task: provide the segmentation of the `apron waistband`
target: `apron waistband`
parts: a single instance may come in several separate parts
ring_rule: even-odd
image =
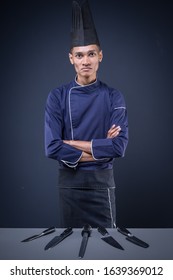
[[[83,189],[81,188],[94,189],[100,189],[115,188],[115,183],[114,178],[113,169],[93,170],[83,170],[65,169],[61,169],[59,170],[58,183],[58,187],[63,188],[78,188]]]

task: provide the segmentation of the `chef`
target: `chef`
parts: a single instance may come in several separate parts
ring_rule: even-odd
[[[115,181],[114,180],[113,163],[116,158],[124,156],[128,141],[128,125],[126,105],[122,93],[116,89],[110,87],[98,79],[97,76],[99,65],[103,58],[103,54],[95,27],[88,1],[81,3],[74,1],[72,7],[72,18],[71,41],[69,56],[70,63],[73,65],[76,73],[75,79],[67,84],[57,87],[50,92],[47,99],[45,111],[45,146],[46,156],[55,160],[58,162],[58,170],[59,211],[61,223],[60,227],[67,227],[82,228],[86,223],[94,227],[101,225],[107,228],[116,227]]]

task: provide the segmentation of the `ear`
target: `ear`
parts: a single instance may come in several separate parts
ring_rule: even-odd
[[[99,53],[99,62],[101,62],[103,58],[103,54],[102,49]]]
[[[74,64],[73,61],[73,57],[71,53],[69,53],[69,59],[71,64],[73,65]]]

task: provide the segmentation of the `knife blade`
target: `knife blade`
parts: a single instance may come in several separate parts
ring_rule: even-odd
[[[79,258],[83,258],[85,253],[88,241],[89,236],[90,237],[92,229],[90,225],[88,224],[86,224],[86,226],[85,224],[81,233],[82,237],[83,237],[82,240],[79,253]]]
[[[73,232],[71,227],[70,227],[66,229],[60,234],[61,235],[56,236],[45,246],[44,250],[47,250],[54,247],[62,241],[67,237],[73,233]]]
[[[104,227],[100,226],[97,228],[98,232],[99,232],[104,236],[102,237],[101,238],[101,239],[110,245],[118,249],[123,250],[125,249],[112,237]]]
[[[135,244],[136,245],[140,246],[144,248],[148,248],[149,246],[150,245],[140,239],[133,235],[130,231],[123,227],[117,227],[117,231],[126,236],[126,240],[127,240]]]
[[[51,227],[47,229],[40,233],[36,235],[34,235],[23,240],[20,242],[25,242],[32,241],[33,240],[41,237],[52,233],[55,232],[55,227]]]

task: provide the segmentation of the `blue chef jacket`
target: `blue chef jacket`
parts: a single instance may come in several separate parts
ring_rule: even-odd
[[[47,157],[57,160],[59,162],[60,168],[71,168],[83,170],[108,169],[112,169],[113,159],[115,158],[124,156],[128,140],[128,127],[127,112],[125,102],[123,96],[119,91],[109,87],[104,83],[98,80],[93,83],[88,85],[80,85],[73,81],[66,85],[56,88],[49,93],[47,100],[45,112],[45,149]],[[93,162],[79,162],[83,152],[67,144],[63,143],[63,140],[80,140],[91,141],[91,147],[92,155],[96,161]],[[107,132],[113,124],[122,128],[118,136],[112,139],[107,138]]]

